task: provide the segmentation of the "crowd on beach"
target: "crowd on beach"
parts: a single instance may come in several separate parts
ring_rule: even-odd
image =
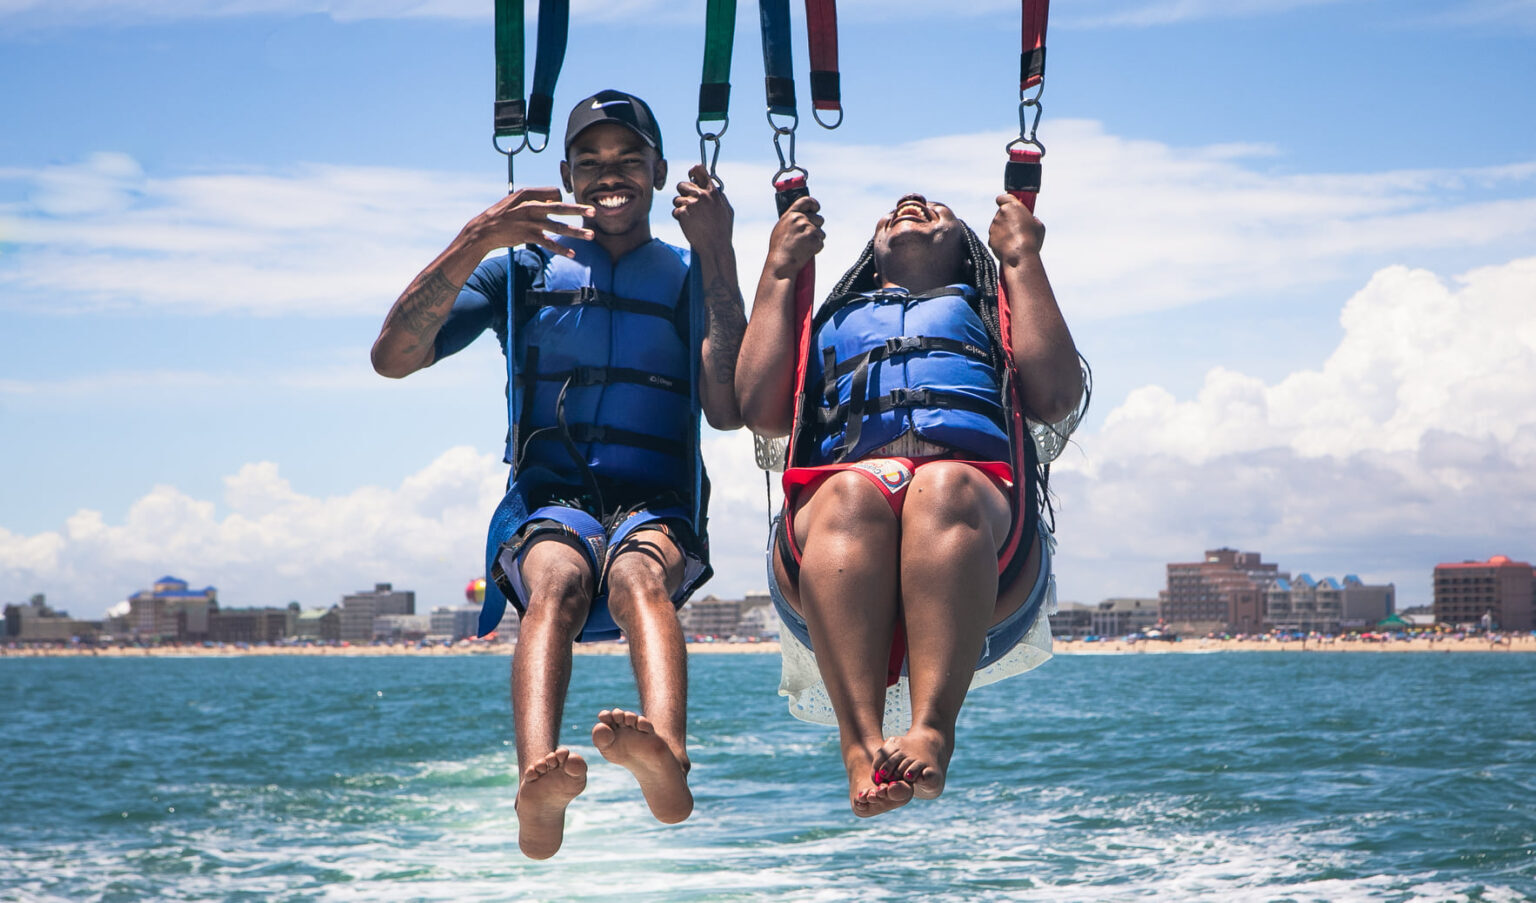
[[[1415,631],[1407,633],[1348,634],[1339,636],[1272,633],[1150,639],[1138,634],[1115,638],[1054,638],[1054,654],[1136,654],[1234,652],[1536,652],[1536,633]],[[467,640],[451,644],[418,642],[358,644],[340,642],[270,643],[83,643],[73,642],[0,644],[0,657],[102,656],[107,657],[277,655],[342,656],[507,654],[516,644]],[[702,653],[778,653],[781,645],[774,639],[733,640],[708,639],[689,642],[690,651]],[[581,645],[578,654],[627,655],[627,643],[621,640]]]

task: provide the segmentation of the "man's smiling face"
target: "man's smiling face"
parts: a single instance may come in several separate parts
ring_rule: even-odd
[[[600,123],[583,130],[570,144],[567,159],[561,163],[561,172],[565,185],[577,202],[592,206],[597,213],[584,221],[586,226],[603,235],[622,235],[647,225],[655,190],[664,184],[666,168],[656,151],[631,129],[612,123]]]

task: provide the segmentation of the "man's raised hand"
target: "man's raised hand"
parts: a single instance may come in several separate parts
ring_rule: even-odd
[[[734,212],[726,196],[714,183],[704,164],[696,164],[689,170],[689,180],[678,183],[673,213],[690,245],[699,250],[711,249],[731,245]]]
[[[595,216],[596,210],[591,206],[564,202],[557,187],[520,189],[497,202],[472,222],[478,244],[490,248],[532,244],[556,254],[574,258],[575,251],[553,240],[555,235],[590,240],[595,236],[592,230],[553,219],[559,216]]]

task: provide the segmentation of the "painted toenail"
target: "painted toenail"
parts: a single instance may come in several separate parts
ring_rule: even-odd
[[[904,778],[909,781],[913,779],[913,773],[908,772],[904,774]]]

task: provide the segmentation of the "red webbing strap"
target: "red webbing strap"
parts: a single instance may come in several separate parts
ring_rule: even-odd
[[[1028,554],[1028,550],[1020,550],[1022,526],[1027,523],[1029,494],[1027,481],[1033,479],[1029,466],[1029,458],[1022,443],[1035,441],[1024,420],[1022,393],[1014,363],[1011,329],[1011,307],[1001,272],[998,281],[998,318],[1008,383],[1005,390],[1011,394],[1012,414],[1009,426],[1012,473],[1011,499],[1014,524],[1005,548],[999,552],[1000,567],[1011,560],[1015,554]],[[1032,205],[1034,195],[1030,195],[1024,202],[1028,205]]]
[[[1021,58],[1021,91],[1033,87],[1043,79],[1045,62],[1045,42],[1047,26],[1049,0],[1023,0]]]
[[[811,91],[814,110],[840,110],[840,78],[839,74],[836,8],[835,0],[806,0],[807,28],[809,43]]]
[[[1035,136],[1041,110],[1039,101],[1043,85],[1045,66],[1045,45],[1049,0],[1024,0],[1021,19],[1020,108],[1020,138],[1008,146],[1009,158],[1005,171],[1005,190],[1021,200],[1032,213],[1035,208],[1035,200],[1041,184],[1041,160],[1045,150]],[[1033,109],[1033,124],[1026,124],[1026,116]]]
[[[797,325],[798,343],[795,382],[795,395],[788,457],[792,459],[798,434],[810,343],[811,312],[814,300],[815,266],[813,257],[797,275],[795,283],[795,321]],[[799,198],[809,196],[806,176],[795,174],[774,182],[776,206],[781,216]],[[794,462],[789,459],[786,463],[786,474]]]
[[[1014,147],[1009,149],[1009,160],[1005,168],[1005,190],[1021,200],[1030,211],[1034,212],[1037,195],[1040,189],[1042,169],[1041,160],[1043,154],[1039,149],[1032,147]]]

